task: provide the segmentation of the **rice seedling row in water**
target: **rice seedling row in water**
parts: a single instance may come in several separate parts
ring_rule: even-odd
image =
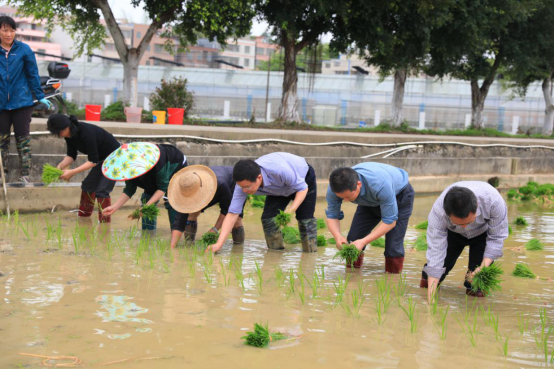
[[[508,344],[509,338],[510,337],[506,336],[501,348],[499,348],[499,350],[503,356],[508,356]]]
[[[327,246],[327,240],[325,236],[323,235],[318,235],[317,238],[317,246],[319,247],[323,247]]]
[[[524,263],[517,263],[513,272],[512,271],[512,275],[517,277],[524,278],[528,278],[533,279],[537,278],[537,275],[533,273],[529,265]]]
[[[335,305],[336,305],[340,304],[343,300],[344,295],[348,285],[348,283],[350,279],[350,275],[348,274],[344,279],[340,274],[338,277],[336,282],[333,282],[333,284],[335,292]]]
[[[548,362],[549,350],[549,339],[553,332],[554,328],[551,324],[547,316],[545,308],[539,308],[539,322],[540,320],[539,334],[534,336],[537,347],[543,352],[545,363]],[[554,350],[553,348],[550,362],[554,362]]]
[[[447,328],[447,319],[449,308],[448,304],[445,309],[439,312],[437,322],[436,320],[435,325],[439,333],[439,336],[441,340],[446,340]]]
[[[278,287],[281,288],[284,286],[285,276],[285,275],[281,267],[279,266],[277,266],[274,271],[274,277]]]
[[[43,165],[42,178],[42,182],[43,182],[45,186],[47,186],[53,183],[58,182],[60,177],[63,173],[63,171],[47,163]]]
[[[264,325],[255,323],[253,332],[247,332],[246,336],[240,338],[245,340],[245,344],[251,346],[260,348],[264,348],[268,346],[271,341],[283,340],[287,338],[284,334],[280,333],[272,333],[269,331],[268,324]]]
[[[351,245],[344,245],[341,250],[339,250],[333,258],[333,259],[337,257],[337,256],[342,260],[344,261],[352,267],[354,263],[358,258],[360,254],[360,251],[354,245],[350,244]]]
[[[304,305],[306,300],[305,295],[305,287],[304,282],[305,276],[299,271],[298,273],[297,271],[297,276],[300,287],[298,291],[299,296],[302,303]]]
[[[540,240],[534,238],[534,239],[529,240],[525,245],[526,250],[531,251],[542,251],[544,248],[544,246]]]
[[[479,272],[475,273],[471,281],[471,289],[473,292],[482,291],[486,295],[490,294],[493,291],[501,291],[500,281],[501,283],[500,275],[504,274],[500,263],[497,262],[490,265],[490,266],[481,268]]]
[[[263,285],[264,281],[263,280],[263,274],[262,270],[259,265],[257,261],[255,261],[255,270],[257,278],[255,282],[258,290],[259,294],[262,294],[263,290]]]
[[[519,313],[518,316],[518,329],[521,334],[524,335],[527,330],[529,318],[524,316],[523,313]]]
[[[385,239],[382,237],[379,238],[371,242],[371,246],[381,248],[385,248]]]
[[[401,308],[405,313],[410,321],[410,333],[416,333],[417,329],[417,309],[416,305],[417,305],[416,301],[413,300],[411,296],[408,298],[408,302],[406,307],[405,307],[401,305]]]
[[[477,335],[479,332],[478,328],[479,328],[477,321],[477,314],[475,311],[473,317],[473,323],[472,321],[471,323],[469,319],[464,319],[460,316],[456,316],[456,318],[460,325],[462,329],[468,338],[470,342],[473,347],[476,347],[477,343],[476,342]]]
[[[287,226],[290,222],[292,218],[292,214],[288,213],[283,212],[285,211],[280,210],[278,215],[275,217],[275,221],[278,226],[282,228],[283,227]]]
[[[417,251],[422,251],[427,250],[428,246],[427,241],[427,234],[428,233],[424,232],[420,234],[419,234],[414,244],[414,249]]]
[[[515,219],[514,224],[519,225],[525,226],[529,224],[527,223],[526,219],[523,216],[519,216]]]
[[[415,229],[423,230],[427,230],[428,228],[428,222],[427,220],[425,221],[420,223],[415,226]]]

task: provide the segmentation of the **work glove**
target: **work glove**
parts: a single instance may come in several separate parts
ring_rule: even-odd
[[[48,100],[45,98],[44,98],[39,101],[39,102],[47,106],[47,108],[49,111],[52,107],[52,103]]]

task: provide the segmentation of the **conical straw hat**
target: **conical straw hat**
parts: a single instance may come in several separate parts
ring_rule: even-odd
[[[170,204],[177,212],[188,214],[198,212],[207,206],[213,198],[217,190],[217,178],[215,174],[209,167],[201,165],[194,165],[186,167],[175,173],[170,181],[168,188],[167,195]]]
[[[154,144],[145,142],[134,142],[121,145],[118,149],[111,153],[104,161],[102,167],[102,172],[106,178],[116,181],[127,181],[142,176],[153,168],[157,163],[160,157],[160,151],[158,146]]]

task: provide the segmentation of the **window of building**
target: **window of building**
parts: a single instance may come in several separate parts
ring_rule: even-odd
[[[197,56],[197,61],[201,62],[203,58],[201,53],[198,53]]]
[[[333,63],[334,67],[340,67],[340,62],[337,61]]]
[[[265,50],[267,49],[264,48],[256,48],[256,55],[263,55],[265,54]]]
[[[188,52],[186,55],[188,60],[192,61],[193,60],[193,56],[192,52]]]
[[[270,55],[274,54],[274,50],[270,48],[269,47],[266,51],[266,55]]]
[[[145,63],[146,66],[150,66],[150,60],[147,60]]]
[[[250,46],[245,46],[244,51],[245,54],[250,54]]]
[[[325,68],[330,68],[331,66],[331,64],[329,63],[325,63]]]
[[[115,49],[115,45],[112,43],[106,43],[106,45],[105,46],[107,51],[114,51]]]
[[[249,67],[250,65],[250,59],[246,58],[244,60],[244,65],[245,67]]]
[[[149,51],[151,50],[150,45],[148,45],[146,51],[150,52]]]
[[[227,45],[226,50],[228,51],[235,52],[239,52],[240,50],[240,45]]]
[[[141,32],[136,32],[136,38],[139,39],[141,38]]]
[[[155,44],[154,47],[154,52],[157,53],[167,53],[165,49],[164,50],[164,45],[162,44]]]

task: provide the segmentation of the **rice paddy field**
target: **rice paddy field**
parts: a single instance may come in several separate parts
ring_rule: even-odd
[[[205,254],[202,247],[184,246],[170,250],[168,220],[162,207],[157,231],[141,232],[138,222],[127,220],[128,211],[122,210],[115,214],[110,225],[98,225],[95,218],[80,222],[74,213],[14,214],[9,221],[3,215],[0,228],[0,368],[83,367],[144,368],[218,367],[233,368],[432,368],[436,367],[465,368],[476,366],[492,368],[547,367],[554,366],[554,238],[554,211],[550,208],[529,203],[508,203],[512,233],[505,244],[501,290],[485,298],[466,297],[463,282],[468,260],[467,248],[441,287],[439,298],[429,305],[426,300],[427,291],[419,288],[422,265],[426,262],[425,251],[415,251],[414,244],[423,231],[414,227],[425,220],[436,196],[418,196],[406,239],[406,257],[403,275],[384,275],[383,247],[368,246],[362,269],[349,269],[335,256],[337,249],[331,244],[318,248],[318,253],[302,253],[300,244],[288,245],[284,252],[267,251],[259,219],[262,209],[248,206],[245,210],[246,244],[234,246],[230,240],[218,255]],[[254,328],[256,322],[281,338],[270,340],[266,349],[247,346],[243,337]],[[200,217],[197,239],[213,225],[220,209],[214,207]],[[524,278],[511,275],[518,263],[526,265],[538,278]],[[342,223],[343,233],[348,229],[355,207],[348,203],[344,208],[346,216]],[[542,249],[528,250],[525,246],[532,238],[541,241]],[[317,205],[317,218],[324,218],[325,202]],[[512,224],[518,216],[525,218],[527,225]],[[324,227],[318,231],[327,238],[332,237]]]

